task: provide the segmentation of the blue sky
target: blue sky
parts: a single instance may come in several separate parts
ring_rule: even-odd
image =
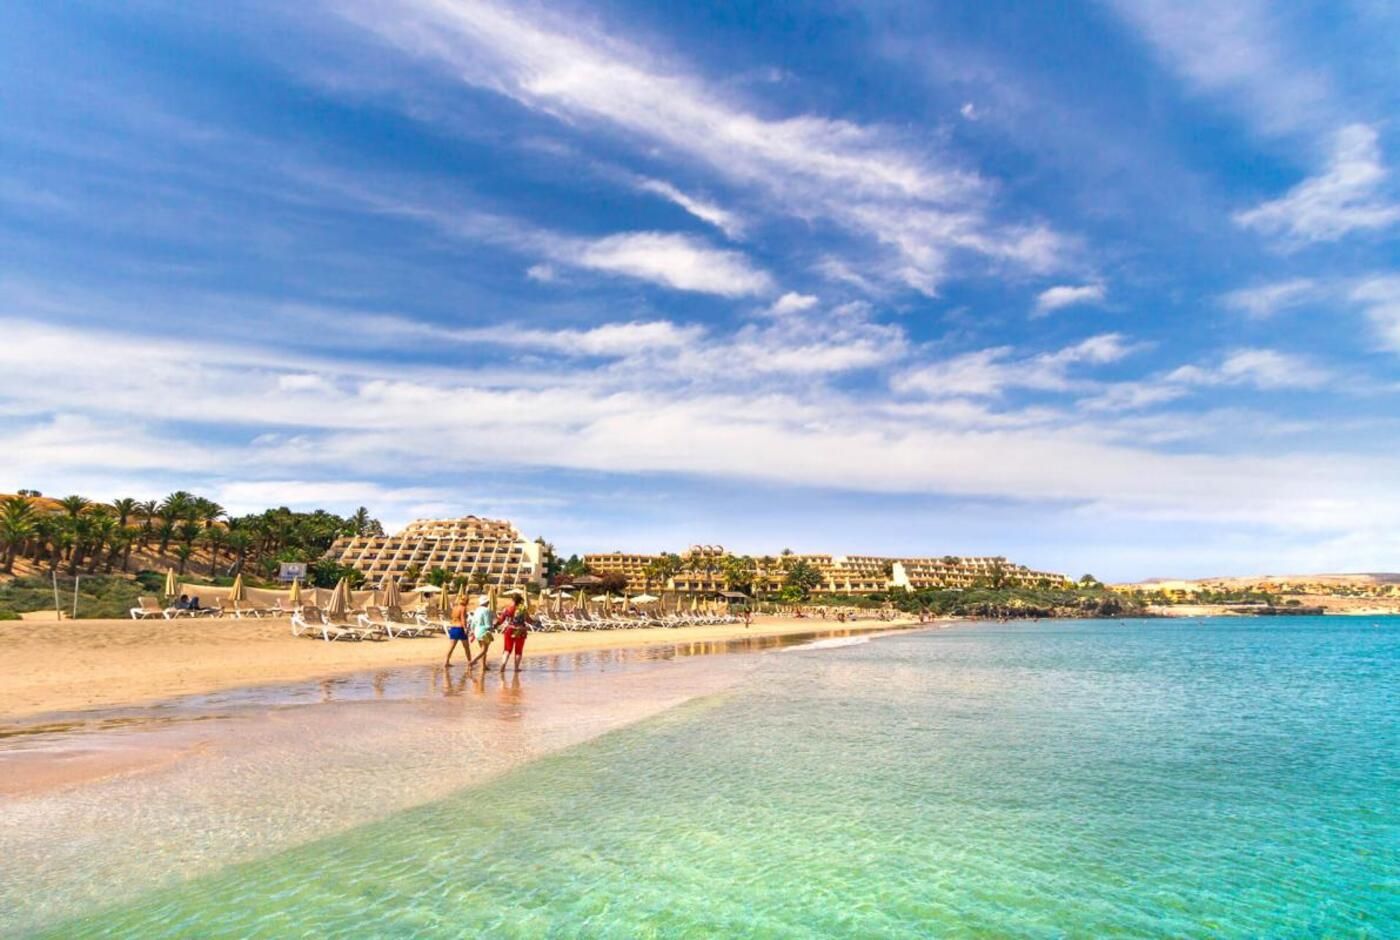
[[[748,552],[999,553],[1038,567],[1115,579],[1320,570],[1395,570],[1400,563],[1400,83],[1393,81],[1400,12],[1372,0],[1275,5],[1252,2],[677,4],[345,0],[308,4],[9,3],[0,49],[0,488],[149,498],[179,487],[210,494],[236,512],[278,504],[371,509],[392,527],[420,515],[501,514],[568,551],[672,548],[715,541]]]

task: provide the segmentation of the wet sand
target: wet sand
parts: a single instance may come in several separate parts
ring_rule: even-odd
[[[440,664],[447,644],[445,637],[333,643],[291,636],[288,619],[229,619],[29,621],[0,623],[0,717],[13,719],[47,713],[136,704],[253,685],[330,677],[381,667]],[[531,633],[527,643],[527,663],[540,657],[588,650],[636,648],[675,643],[714,643],[745,637],[783,636],[837,628],[875,632],[910,623],[866,621],[848,625],[812,619],[758,617],[751,628],[735,625],[560,633]],[[499,663],[500,641],[492,647],[492,662]]]

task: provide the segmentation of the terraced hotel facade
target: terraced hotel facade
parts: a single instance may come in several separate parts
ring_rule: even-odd
[[[1012,563],[1000,556],[885,557],[881,556],[817,554],[794,554],[753,558],[756,569],[754,585],[759,592],[775,591],[782,586],[788,566],[802,560],[818,572],[822,579],[814,594],[863,594],[898,589],[968,588],[993,579],[1014,586],[1060,585],[1068,580],[1063,574],[1038,571]],[[583,559],[591,573],[599,576],[620,575],[626,578],[629,593],[657,589],[690,593],[714,593],[726,590],[724,563],[733,555],[718,545],[693,546],[679,555],[682,568],[663,585],[647,575],[648,567],[662,555],[618,552],[586,554]]]
[[[362,572],[368,584],[379,584],[392,577],[404,585],[413,580],[408,576],[415,567],[420,577],[435,568],[443,568],[451,574],[499,587],[544,583],[543,547],[541,543],[527,539],[510,522],[467,516],[451,520],[416,520],[394,536],[352,536],[339,538],[327,553],[339,562]]]
[[[327,555],[363,573],[368,584],[380,584],[390,577],[405,586],[437,567],[486,585],[503,587],[545,584],[544,542],[526,539],[511,522],[468,516],[450,520],[417,520],[393,536],[347,536],[336,540]],[[896,589],[965,588],[994,580],[1006,585],[1031,586],[1066,582],[1062,574],[1036,571],[998,556],[889,557],[864,555],[792,554],[754,558],[754,589],[763,594],[781,589],[790,565],[803,561],[821,575],[814,594],[866,594]],[[725,566],[734,555],[718,545],[695,545],[680,554],[680,569],[663,584],[647,573],[662,554],[616,552],[587,554],[582,557],[590,572],[597,576],[620,575],[626,579],[628,593],[660,590],[690,594],[714,594],[727,590]]]

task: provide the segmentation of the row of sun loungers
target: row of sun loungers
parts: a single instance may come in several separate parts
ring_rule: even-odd
[[[308,606],[291,616],[292,635],[323,639],[328,642],[340,640],[380,640],[434,636],[446,636],[451,623],[430,617],[423,611],[403,613],[376,607],[354,612],[343,621],[334,622],[319,608]],[[575,614],[557,617],[546,614],[538,615],[534,630],[541,632],[655,628],[674,628],[688,626],[730,624],[740,622],[741,618],[727,614],[694,614],[618,616],[614,617]]]
[[[560,631],[582,631],[651,628],[674,628],[690,626],[731,624],[740,622],[742,618],[729,614],[719,614],[684,613],[665,615],[626,615],[612,616],[572,614],[558,617],[540,614],[538,629],[543,632]]]
[[[293,612],[276,605],[264,608],[252,607],[224,607],[221,603],[215,606],[190,609],[161,606],[154,597],[140,596],[138,600],[139,606],[130,608],[129,612],[132,619],[218,618],[228,616],[239,618],[283,617]]]

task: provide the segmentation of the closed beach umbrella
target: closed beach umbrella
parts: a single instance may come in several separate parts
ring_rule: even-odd
[[[397,579],[390,577],[383,589],[383,595],[382,606],[392,609],[398,609],[401,605],[401,597]]]
[[[165,581],[164,592],[166,596],[175,596],[178,591],[174,569],[170,567],[167,572],[167,576]]]
[[[294,608],[300,607],[302,603],[301,596],[301,588],[299,579],[294,579],[289,594],[289,605]]]
[[[342,577],[335,587],[326,608],[326,614],[333,620],[344,621],[347,615],[349,606],[348,597],[348,584],[346,579]]]
[[[242,577],[240,572],[235,578],[229,594],[229,600],[236,606],[247,599],[247,594]]]

